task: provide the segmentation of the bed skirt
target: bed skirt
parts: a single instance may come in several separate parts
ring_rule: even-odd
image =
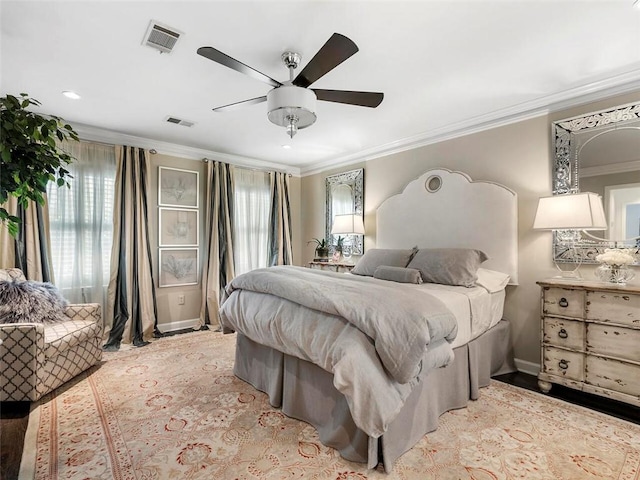
[[[412,392],[398,415],[381,438],[370,437],[354,424],[345,397],[334,387],[332,374],[311,363],[259,344],[238,333],[234,371],[235,375],[269,396],[270,404],[289,416],[307,422],[315,427],[323,444],[336,449],[347,460],[363,463],[374,469],[381,462],[386,472],[390,472],[396,459],[411,448],[427,433],[437,429],[439,416],[450,410],[465,407],[469,401],[478,398],[480,388],[488,385],[492,376],[515,371],[510,339],[510,327],[508,321],[502,320],[495,326],[473,341],[454,349],[455,359],[449,366],[428,371]]]

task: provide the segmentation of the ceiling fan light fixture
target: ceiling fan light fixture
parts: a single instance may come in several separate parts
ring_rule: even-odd
[[[288,115],[287,118],[289,122],[286,128],[287,133],[292,139],[295,134],[296,134],[298,129],[297,125],[299,120],[297,116],[293,115]]]
[[[286,127],[288,136],[293,137],[298,130],[305,128],[316,122],[316,95],[312,90],[291,85],[284,85],[270,91],[267,95],[268,115],[268,119],[273,123],[279,126]]]

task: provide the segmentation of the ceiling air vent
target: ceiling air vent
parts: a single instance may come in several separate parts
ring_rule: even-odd
[[[166,122],[184,126],[186,127],[190,127],[194,125],[194,122],[192,122],[181,119],[174,117],[169,116],[169,117],[165,118]]]
[[[152,20],[150,23],[144,38],[143,44],[158,50],[162,53],[167,53],[171,52],[181,35],[181,32],[176,31],[176,30],[161,24]]]

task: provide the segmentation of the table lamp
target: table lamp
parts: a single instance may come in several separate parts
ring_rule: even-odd
[[[607,224],[601,198],[598,194],[590,192],[577,193],[540,197],[538,204],[533,226],[534,230],[561,230],[557,234],[561,241],[566,247],[575,249],[575,242],[581,230],[607,230]],[[578,262],[576,268],[571,271],[564,270],[559,266],[554,253],[554,262],[562,277],[576,279],[581,278],[578,270],[582,262],[582,258],[576,254]]]
[[[343,214],[334,216],[331,232],[332,235],[345,235],[345,244],[343,244],[343,256],[348,262],[352,254],[351,248],[352,235],[364,235],[365,232],[362,215],[353,213],[351,214]]]

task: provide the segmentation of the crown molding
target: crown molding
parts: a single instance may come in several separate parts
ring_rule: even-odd
[[[278,170],[296,176],[300,176],[300,169],[296,167],[235,155],[160,141],[99,128],[85,124],[69,122],[73,127],[80,139],[112,145],[128,145],[155,151],[161,154],[196,160],[201,160],[205,159],[223,161],[236,166],[266,170]]]
[[[581,178],[612,174],[632,172],[636,172],[640,171],[640,160],[591,167],[579,168],[579,175]]]
[[[335,158],[309,167],[301,167],[301,176],[308,176],[339,167],[346,167],[352,164],[363,162],[417,148],[530,119],[615,96],[640,90],[640,68],[636,70],[554,94],[542,97],[507,108],[501,109],[433,130],[382,145],[353,154]]]

